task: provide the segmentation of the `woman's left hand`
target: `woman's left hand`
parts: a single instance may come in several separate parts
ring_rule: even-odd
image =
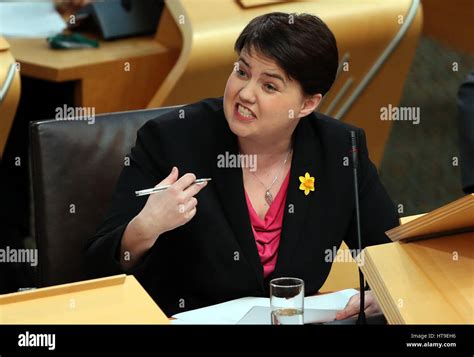
[[[360,308],[360,293],[351,297],[348,302],[344,309],[340,311],[336,314],[336,320],[341,320],[352,317],[358,315]],[[381,312],[380,308],[378,304],[372,291],[368,290],[369,291],[365,291],[365,312],[366,316],[367,316]]]

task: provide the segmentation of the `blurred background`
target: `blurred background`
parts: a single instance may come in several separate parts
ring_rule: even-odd
[[[48,215],[48,205],[38,205],[34,198],[40,197],[47,202],[57,200],[40,190],[45,181],[37,169],[44,158],[37,151],[31,152],[30,122],[57,118],[58,108],[92,108],[95,115],[157,108],[194,102],[204,98],[221,96],[235,57],[232,44],[248,21],[258,15],[273,11],[312,13],[322,18],[335,33],[340,53],[340,70],[335,83],[319,110],[338,119],[360,126],[366,131],[370,155],[377,167],[382,180],[402,216],[428,212],[466,195],[472,186],[472,142],[474,135],[473,117],[469,119],[471,124],[461,124],[458,93],[474,66],[474,28],[472,21],[474,2],[470,0],[323,0],[301,1],[247,0],[201,0],[7,1],[0,1],[0,247],[35,248],[42,233],[49,238],[48,226],[54,219]],[[0,293],[16,291],[20,288],[45,285],[37,280],[38,269],[20,264],[0,264]],[[419,120],[382,120],[382,108],[410,108],[410,114],[419,113]],[[57,165],[61,165],[66,153],[56,146]],[[56,178],[59,187],[69,172],[65,167],[65,176]]]

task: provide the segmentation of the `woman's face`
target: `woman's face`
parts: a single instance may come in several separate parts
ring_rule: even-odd
[[[290,137],[300,118],[312,113],[322,99],[320,93],[311,97],[305,96],[300,85],[297,81],[289,79],[283,70],[271,59],[264,57],[254,50],[251,55],[244,49],[241,53],[227,82],[224,95],[224,112],[232,132],[240,138],[247,138],[269,143],[280,138],[284,139]]]

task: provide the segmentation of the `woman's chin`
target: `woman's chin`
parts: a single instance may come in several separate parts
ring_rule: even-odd
[[[243,138],[247,137],[251,135],[251,131],[240,123],[240,122],[232,120],[228,121],[230,129],[237,137]]]

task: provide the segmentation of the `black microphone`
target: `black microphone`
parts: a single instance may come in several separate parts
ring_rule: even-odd
[[[360,211],[359,207],[358,184],[358,177],[357,173],[358,163],[358,151],[355,131],[350,131],[351,145],[352,159],[353,165],[354,187],[355,200],[356,216],[357,229],[358,247],[358,251],[360,255],[362,252],[361,231],[360,226]],[[359,272],[360,296],[360,308],[358,317],[357,324],[366,324],[365,307],[365,286],[364,277],[360,268],[358,268]]]

